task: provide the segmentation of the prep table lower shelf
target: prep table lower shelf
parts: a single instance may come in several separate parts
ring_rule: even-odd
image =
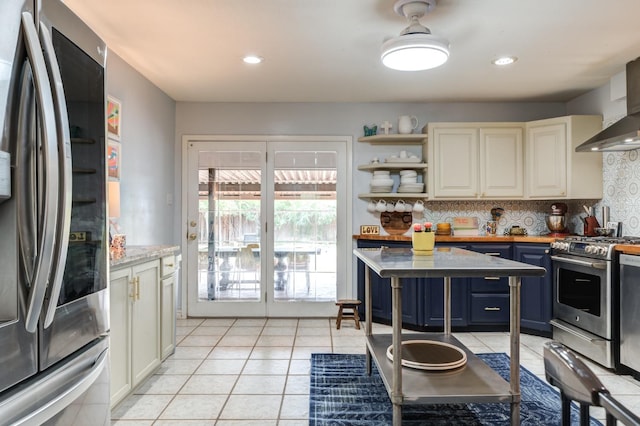
[[[412,403],[432,404],[443,403],[465,403],[474,402],[479,403],[496,402],[511,403],[514,397],[510,391],[510,384],[453,336],[440,333],[402,333],[402,340],[432,340],[452,344],[464,350],[467,356],[467,363],[462,367],[447,371],[428,371],[415,369],[407,367],[402,367],[402,384],[403,404]],[[378,369],[388,392],[391,392],[393,380],[393,362],[388,359],[386,355],[387,348],[392,344],[392,334],[378,334],[367,337],[367,346]]]

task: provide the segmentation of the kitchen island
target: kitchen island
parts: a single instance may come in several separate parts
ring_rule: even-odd
[[[511,404],[511,425],[518,425],[520,421],[520,379],[519,375],[520,341],[520,276],[542,276],[546,272],[544,268],[451,247],[436,247],[432,256],[414,256],[409,248],[354,249],[354,255],[366,265],[365,278],[365,303],[367,307],[372,306],[370,276],[372,270],[381,277],[391,278],[392,296],[392,342],[387,338],[372,335],[372,311],[368,307],[365,314],[367,345],[367,368],[371,373],[371,359],[375,361],[393,405],[393,426],[400,426],[402,421],[402,405],[408,403],[435,403],[502,402]],[[498,277],[509,277],[510,299],[510,383],[506,382],[451,335],[451,277],[479,277],[490,275]],[[401,279],[413,277],[444,277],[444,333],[420,333],[402,334],[402,314]],[[443,341],[459,347],[465,351],[468,360],[466,365],[446,373],[446,377],[440,372],[429,372],[402,367],[402,340],[424,340],[425,339]],[[387,360],[386,353],[389,342],[393,346],[393,361]],[[403,376],[407,381],[403,387]]]

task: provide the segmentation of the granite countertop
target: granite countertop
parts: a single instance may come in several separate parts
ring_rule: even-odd
[[[490,236],[484,236],[480,235],[476,236],[448,236],[436,235],[436,242],[460,242],[458,243],[469,242],[498,243],[510,243],[514,242],[535,243],[550,243],[556,240],[558,238],[541,235],[543,236],[506,236],[502,235]],[[361,240],[397,241],[402,241],[411,242],[411,235],[363,235],[355,234],[352,239]]]
[[[432,255],[414,255],[412,250],[408,248],[366,249],[354,249],[353,253],[381,277],[479,277],[486,276],[488,272],[493,276],[542,276],[547,272],[544,268],[536,266],[462,249],[446,247],[435,247]]]
[[[119,267],[135,263],[140,263],[147,260],[151,260],[162,257],[179,253],[180,247],[171,245],[151,245],[147,246],[126,246],[126,255],[120,259],[112,260],[110,262],[111,267]]]

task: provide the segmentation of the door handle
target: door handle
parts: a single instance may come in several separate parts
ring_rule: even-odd
[[[136,293],[136,277],[133,277],[130,282],[130,290],[129,297],[133,300],[131,301],[135,301]]]
[[[48,328],[52,324],[60,294],[67,257],[70,228],[72,200],[72,159],[68,116],[62,80],[58,63],[50,36],[46,29],[43,25],[40,37],[46,63],[52,83],[51,85],[55,111],[56,126],[59,150],[58,157],[59,176],[60,182],[58,217],[56,229],[58,243],[54,255],[54,263],[52,268],[51,291],[44,321],[44,328]]]
[[[132,299],[136,300],[140,300],[140,277],[135,277],[133,280],[136,286],[136,293],[134,298]]]
[[[25,329],[31,333],[36,331],[54,262],[53,257],[56,250],[54,244],[60,188],[57,155],[58,148],[57,143],[56,119],[54,111],[54,103],[45,62],[32,15],[26,11],[22,15],[22,26],[28,58],[32,68],[36,97],[36,103],[40,119],[42,140],[41,144],[42,166],[41,172],[42,210],[38,215],[39,240],[37,244],[37,249],[25,323]]]
[[[188,240],[192,241],[196,240],[197,236],[197,234],[195,233],[189,233],[187,236]]]

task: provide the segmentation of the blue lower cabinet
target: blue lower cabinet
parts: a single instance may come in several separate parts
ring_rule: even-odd
[[[441,328],[444,324],[444,278],[431,278],[426,280],[424,304],[423,321],[419,324],[428,328],[432,327]],[[468,302],[469,282],[469,278],[452,278],[451,289],[451,323],[452,327],[464,327],[468,325]],[[468,248],[466,244],[454,243],[436,243],[436,247],[453,247],[465,249]]]
[[[429,278],[424,286],[425,294],[423,301],[424,309],[423,321],[420,325],[427,327],[443,328],[444,324],[444,278]],[[451,284],[451,323],[452,327],[465,327],[468,323],[468,306],[467,302],[468,296],[468,279],[464,278],[453,278]]]
[[[372,300],[371,312],[374,320],[381,320],[384,322],[391,320],[391,290],[389,278],[384,279],[378,276],[375,272],[371,271],[370,273]],[[360,315],[363,319],[366,306],[365,293],[365,264],[360,260],[358,260],[358,284],[358,298],[362,303],[359,308]]]
[[[436,247],[459,247],[543,267],[548,271],[544,277],[523,277],[521,281],[521,328],[549,336],[552,330],[549,322],[552,312],[552,270],[548,244],[515,243],[511,244],[496,244],[492,243],[476,244],[436,243]],[[493,329],[497,326],[509,327],[509,290],[507,278],[483,277],[481,278],[453,278],[451,288],[452,326],[459,330],[472,329]],[[420,329],[442,329],[444,322],[444,291],[442,278],[402,278],[402,302],[403,322],[404,326],[414,326]],[[372,300],[372,316],[376,322],[391,323],[392,309],[390,278],[384,279],[371,272]],[[410,243],[402,242],[367,240],[358,240],[358,248],[399,247],[410,247]],[[365,308],[364,280],[365,274],[365,264],[358,259],[358,298],[363,302],[359,310],[364,316]]]
[[[470,311],[471,323],[474,324],[509,324],[509,314],[510,308],[509,304],[510,298],[509,294],[485,294],[471,293]]]
[[[474,278],[470,279],[470,293],[509,293],[508,277],[497,277],[485,276],[487,277]],[[472,251],[482,253],[486,255],[500,257],[506,259],[512,259],[512,244],[482,243],[484,244],[470,244],[467,248]]]
[[[423,306],[421,302],[424,298],[424,289],[421,283],[422,279],[410,278],[404,278],[401,280],[402,288],[402,304],[403,324],[408,325],[419,325],[423,316],[422,312]],[[392,309],[391,284],[389,278],[382,278],[374,272],[370,273],[372,297],[372,317],[376,320],[390,324],[392,317]],[[364,285],[365,271],[365,266],[363,262],[358,259],[358,299],[362,301],[360,308],[361,317],[364,318],[365,306],[365,289]],[[410,243],[367,240],[358,240],[358,248],[378,248],[382,246],[391,247],[410,247]]]
[[[548,271],[543,277],[522,277],[521,282],[521,325],[523,328],[540,331],[546,334],[550,334],[552,330],[549,322],[552,317],[553,287],[553,273],[551,257],[550,257],[548,244],[516,244],[514,246],[514,260],[533,265],[543,267]]]

